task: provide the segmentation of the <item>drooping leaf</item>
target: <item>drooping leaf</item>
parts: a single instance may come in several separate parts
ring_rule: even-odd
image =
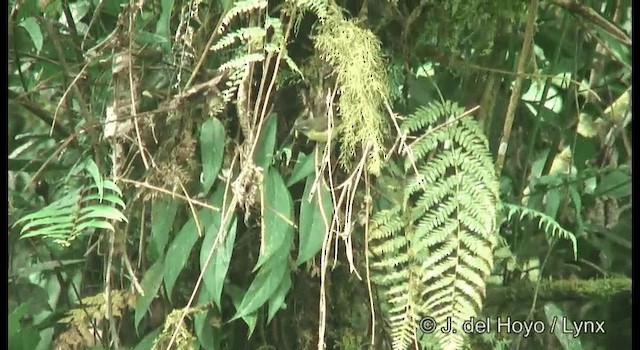
[[[196,313],[193,318],[195,332],[199,342],[202,347],[207,350],[215,350],[220,349],[220,343],[222,339],[222,334],[219,328],[213,326],[208,320],[213,311],[209,310]],[[206,288],[201,288],[199,293],[197,306],[207,305],[212,298]]]
[[[220,242],[213,254],[204,272],[204,284],[214,302],[221,308],[221,297],[225,279],[230,263],[235,241],[237,224],[237,219],[234,214],[230,219],[224,231],[225,236],[224,240]],[[200,253],[200,264],[202,270],[220,231],[221,217],[221,213],[214,213],[212,224],[207,228]],[[213,196],[213,205],[222,207],[222,196],[225,190],[225,186],[219,186],[216,192]]]
[[[144,292],[144,296],[140,296],[136,304],[134,315],[134,323],[136,330],[137,330],[141,320],[147,312],[149,307],[156,296],[162,282],[164,266],[163,261],[159,259],[146,271],[140,283]]]
[[[255,153],[255,164],[263,169],[268,168],[272,161],[276,138],[277,120],[278,116],[275,112],[269,116],[265,122],[259,138]]]
[[[171,299],[173,287],[181,271],[183,270],[190,255],[193,247],[199,238],[197,228],[194,218],[191,217],[174,238],[167,251],[165,259],[164,276],[164,282],[168,297]],[[202,226],[202,221],[199,222]]]
[[[544,307],[544,311],[550,328],[556,336],[564,350],[582,350],[581,340],[577,337],[574,337],[572,333],[565,332],[564,323],[572,324],[571,322],[558,306],[553,303],[547,303]]]
[[[296,265],[300,265],[317,254],[321,250],[326,232],[331,223],[333,205],[331,195],[326,185],[322,183],[318,184],[313,196],[309,198],[310,193],[316,178],[313,174],[307,178],[304,194],[301,201],[299,231],[299,243],[298,256],[296,261]]]
[[[292,282],[290,274],[285,274],[285,275],[277,289],[274,293],[269,300],[268,307],[267,323],[270,323],[275,315],[282,307],[285,303],[285,298],[289,291],[292,285]]]
[[[94,181],[95,186],[97,186],[98,193],[101,201],[104,191],[104,189],[103,180],[99,169],[93,160],[89,158],[85,162],[85,170],[90,174]]]
[[[34,17],[29,17],[20,22],[19,26],[25,29],[29,35],[33,43],[36,50],[36,54],[39,54],[42,48],[43,44],[43,36],[40,27],[38,23]]]
[[[157,337],[159,336],[163,328],[163,326],[161,326],[156,329],[148,334],[138,343],[134,349],[135,350],[151,350]]]
[[[178,207],[178,202],[168,197],[158,197],[152,201],[151,222],[151,246],[155,251],[156,256],[160,257],[164,255],[164,250],[167,244],[169,238],[169,234],[173,226]]]
[[[225,140],[224,137],[225,133],[223,124],[217,119],[211,118],[202,125],[200,137],[201,149],[201,158],[203,170],[203,181],[202,185],[204,193],[208,193],[215,180],[217,177],[222,164]]]
[[[605,195],[616,199],[628,196],[631,194],[631,178],[628,172],[621,169],[617,169],[604,176],[594,192],[594,196],[600,196]]]
[[[163,36],[169,43],[171,41],[170,28],[170,22],[171,14],[174,4],[174,0],[161,0],[161,13],[158,19],[156,27],[156,34]]]
[[[314,168],[314,157],[303,153],[299,153],[298,158],[295,164],[291,174],[285,186],[289,187],[295,184],[302,179],[303,179],[313,172]]]
[[[556,218],[560,205],[562,199],[564,195],[564,190],[561,188],[555,188],[548,191],[545,196],[546,203],[545,206],[545,213],[552,218]]]
[[[266,174],[263,186],[262,205],[263,209],[261,231],[261,251],[254,272],[272,257],[276,255],[284,256],[288,254],[293,238],[294,225],[293,220],[293,203],[289,192],[281,176],[275,168],[270,168]]]
[[[241,303],[237,308],[236,314],[231,320],[252,314],[267,302],[274,294],[278,288],[284,277],[289,272],[287,256],[282,259],[276,259],[272,260],[270,266],[260,269],[255,278],[244,295]]]
[[[225,288],[225,293],[231,297],[232,303],[237,311],[240,306],[243,300],[243,296],[245,295],[244,290],[232,284]],[[250,314],[241,317],[248,327],[248,331],[247,338],[251,337],[257,323],[257,311]]]

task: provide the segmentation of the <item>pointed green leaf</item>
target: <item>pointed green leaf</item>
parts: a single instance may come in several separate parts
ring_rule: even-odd
[[[202,185],[204,193],[208,193],[215,180],[217,177],[222,164],[224,152],[225,138],[225,132],[223,124],[217,119],[211,118],[202,125],[200,137],[201,149],[201,159],[203,170],[203,181]]]
[[[103,205],[96,205],[94,206],[88,207],[81,209],[80,213],[81,215],[81,220],[85,220],[91,218],[110,219],[119,221],[124,222],[128,221],[126,217],[118,210],[112,207],[107,206]]]
[[[172,291],[176,281],[180,273],[183,269],[191,253],[192,249],[199,237],[198,234],[196,225],[193,217],[190,218],[175,237],[168,249],[165,257],[164,278],[165,287],[170,301],[172,298]]]
[[[208,322],[210,315],[213,311],[209,308],[207,311],[196,313],[193,318],[195,332],[202,348],[209,350],[217,350],[221,348],[222,334],[220,328],[215,327],[209,322]],[[201,288],[198,297],[198,301],[197,305],[199,306],[208,304],[212,298],[206,288]]]
[[[161,326],[156,329],[150,333],[145,336],[136,346],[133,350],[152,350],[156,339],[160,334],[163,328],[163,326]]]
[[[284,304],[286,296],[291,288],[292,284],[291,276],[287,273],[282,280],[276,291],[273,295],[269,300],[268,309],[267,323],[270,323],[273,318],[277,312],[281,309]]]
[[[582,206],[581,197],[578,191],[577,187],[575,183],[571,183],[568,187],[570,197],[574,206],[576,218],[577,226],[576,236],[582,236],[584,224],[582,214]]]
[[[231,320],[252,314],[267,302],[277,290],[285,275],[289,272],[288,265],[288,260],[286,256],[284,259],[277,259],[272,260],[270,266],[260,269],[244,296],[242,301],[237,309],[236,315]]]
[[[255,152],[255,164],[263,169],[267,169],[271,165],[273,156],[276,138],[277,121],[278,117],[276,113],[272,113],[267,119],[261,132]]]
[[[86,171],[90,174],[94,181],[94,183],[97,187],[100,200],[102,200],[103,195],[104,191],[104,186],[102,177],[99,169],[95,163],[92,159],[89,158],[85,160],[84,166]]]
[[[34,17],[29,17],[20,22],[19,26],[24,28],[27,32],[31,39],[36,49],[37,55],[41,51],[43,44],[43,36],[40,28],[38,23]]]
[[[229,285],[228,288],[225,288],[225,293],[229,295],[235,308],[238,309],[243,299],[243,290],[235,285]],[[253,313],[242,317],[248,327],[248,333],[247,338],[250,338],[254,330],[257,323],[257,312]]]
[[[151,243],[152,249],[155,249],[156,256],[163,256],[165,248],[169,239],[169,234],[172,230],[178,207],[178,202],[175,200],[168,197],[158,197],[152,202],[151,221]]]
[[[602,179],[594,192],[594,196],[601,196],[605,195],[616,199],[628,196],[631,194],[631,178],[628,172],[622,169],[616,169],[602,178]]]
[[[292,171],[291,175],[286,183],[287,187],[289,187],[295,184],[302,179],[303,179],[313,172],[315,168],[314,155],[308,155],[303,153],[299,153],[298,158]]]
[[[135,309],[134,322],[135,327],[137,331],[140,322],[147,312],[149,307],[156,296],[162,282],[164,265],[162,260],[157,260],[146,272],[142,278],[141,285],[144,292],[144,296],[139,296]]]
[[[161,0],[161,13],[156,26],[156,34],[160,35],[170,41],[171,40],[170,31],[170,22],[171,14],[174,4],[174,0]]]
[[[204,275],[204,283],[206,288],[216,304],[221,308],[220,300],[225,279],[231,258],[235,241],[237,220],[234,214],[230,219],[225,230],[225,236],[224,241],[220,242],[212,256],[206,268]],[[220,229],[221,213],[214,213],[212,224],[207,228],[200,253],[200,266],[203,268],[214,244]],[[222,207],[225,189],[225,185],[219,185],[212,197],[212,204],[218,207]]]
[[[309,198],[311,189],[316,178],[314,174],[307,177],[307,180],[304,193],[301,202],[299,230],[299,244],[298,257],[296,261],[296,265],[302,264],[317,254],[321,250],[326,232],[331,223],[333,206],[331,195],[325,184],[318,184],[310,203]]]
[[[167,251],[165,259],[165,269],[164,273],[165,285],[168,297],[171,299],[172,290],[179,275],[186,263],[191,253],[193,247],[199,238],[197,227],[192,215],[184,226],[181,229],[172,242]],[[200,226],[203,231],[213,223],[216,213],[209,209],[201,209],[198,213],[199,222]]]
[[[273,256],[278,255],[287,256],[292,242],[294,229],[293,224],[293,203],[289,192],[281,176],[275,168],[270,168],[266,174],[263,186],[263,202],[264,211],[262,217],[261,234],[262,240],[261,253],[259,257],[254,272]]]
[[[568,333],[564,331],[563,322],[571,324],[567,317],[558,306],[553,303],[547,303],[544,307],[544,311],[551,330],[553,331],[564,350],[581,350],[582,348],[580,338],[574,337],[572,333]]]

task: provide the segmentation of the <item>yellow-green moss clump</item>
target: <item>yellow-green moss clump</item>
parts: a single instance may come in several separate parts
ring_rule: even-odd
[[[345,20],[337,10],[333,9],[320,26],[318,34],[315,39],[315,47],[321,57],[333,67],[339,80],[339,110],[341,125],[338,131],[341,141],[340,163],[348,169],[360,155],[358,151],[368,149],[368,171],[373,174],[378,174],[383,163],[384,149],[384,136],[388,131],[388,125],[384,112],[384,101],[388,99],[388,84],[382,58],[380,41],[371,31],[358,27],[354,21]]]

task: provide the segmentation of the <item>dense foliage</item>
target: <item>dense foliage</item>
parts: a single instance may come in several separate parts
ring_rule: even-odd
[[[564,349],[631,348],[631,260],[631,5],[630,0],[552,1],[316,0],[141,0],[14,0],[9,2],[9,348],[14,349],[459,349]],[[312,120],[325,137],[315,139],[301,125]],[[477,320],[473,333],[463,326],[467,320]],[[432,321],[438,326],[434,332],[425,332]],[[439,331],[450,321],[453,332]]]

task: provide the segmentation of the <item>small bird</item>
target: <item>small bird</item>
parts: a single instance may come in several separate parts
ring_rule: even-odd
[[[294,124],[294,129],[302,133],[309,139],[316,142],[326,143],[328,139],[329,135],[329,127],[328,118],[326,115],[321,117],[301,119],[302,118],[297,119]],[[339,127],[339,120],[334,118],[333,121],[332,135],[336,133],[337,127]]]

